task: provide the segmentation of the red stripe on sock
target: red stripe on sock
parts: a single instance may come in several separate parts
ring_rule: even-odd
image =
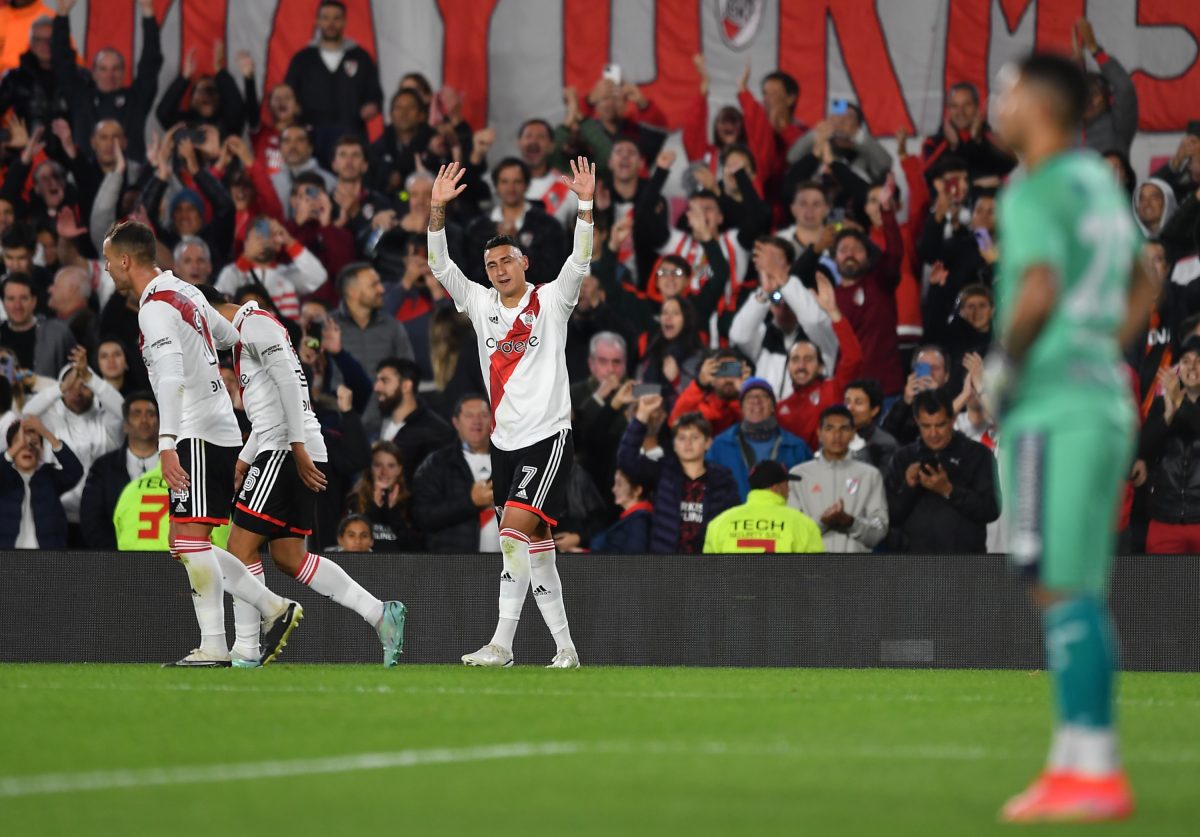
[[[299,580],[306,585],[310,583],[316,572],[319,566],[320,560],[320,556],[309,552],[304,567],[301,572],[301,576]]]
[[[259,575],[264,575],[264,569],[261,561],[259,561],[247,567],[252,574]]]
[[[524,533],[514,529],[506,528],[500,531],[500,537],[508,537],[522,541],[529,545],[530,542],[530,537]]]

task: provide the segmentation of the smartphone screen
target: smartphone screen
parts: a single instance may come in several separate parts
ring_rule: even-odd
[[[831,104],[830,113],[832,115],[842,115],[847,113],[850,105],[846,99],[834,99]]]
[[[742,364],[737,361],[726,361],[721,364],[715,373],[717,377],[741,377],[743,371]]]
[[[923,378],[930,377],[931,373],[931,365],[926,362],[920,362],[915,365],[914,372],[917,378]]]

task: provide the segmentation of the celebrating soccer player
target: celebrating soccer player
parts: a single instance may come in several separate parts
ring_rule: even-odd
[[[428,237],[429,262],[433,273],[460,309],[468,315],[476,331],[481,365],[492,405],[492,473],[496,492],[503,566],[499,584],[499,620],[494,636],[486,646],[461,658],[466,665],[497,667],[513,665],[512,643],[529,586],[558,648],[549,668],[577,668],[580,662],[568,628],[551,529],[564,508],[574,453],[571,433],[569,384],[565,360],[567,324],[592,258],[592,201],[595,185],[595,167],[582,157],[570,163],[572,176],[561,179],[579,200],[573,251],[554,281],[535,287],[525,281],[529,262],[514,239],[501,235],[488,241],[482,254],[492,291],[471,282],[448,257],[445,223],[447,205],[465,189],[463,169],[455,162],[441,168],[433,186]]]
[[[159,445],[162,474],[170,489],[171,551],[187,570],[201,636],[201,646],[172,665],[183,667],[228,667],[232,665],[225,632],[223,589],[254,606],[266,624],[262,660],[273,661],[302,616],[302,607],[275,594],[249,572],[240,560],[211,543],[212,528],[228,521],[235,470],[241,435],[218,365],[217,350],[230,348],[238,341],[237,331],[214,311],[197,288],[156,267],[157,242],[150,227],[129,220],[113,226],[102,246],[106,265],[118,292],[138,295],[141,349],[159,407],[160,426]]]
[[[242,388],[243,403],[253,430],[236,463],[240,485],[228,547],[255,575],[263,574],[258,550],[269,540],[271,557],[279,568],[317,592],[354,611],[375,628],[383,645],[385,667],[395,666],[402,651],[406,608],[400,601],[382,601],[368,593],[334,561],[306,550],[304,538],[311,533],[318,493],[325,490],[326,478],[316,463],[327,461],[327,452],[319,423],[310,406],[308,383],[287,332],[280,321],[251,301],[240,307],[226,302],[218,291],[207,286],[200,288],[215,309],[238,330],[239,341],[234,348],[235,370]],[[235,599],[236,657],[256,659],[259,631],[256,613]]]
[[[1056,722],[1047,768],[1035,784],[1007,804],[1001,815],[1008,821],[1109,820],[1130,815],[1133,799],[1118,758],[1113,713],[1115,636],[1105,599],[1115,542],[1118,491],[1130,469],[1135,413],[1121,369],[1121,345],[1146,319],[1155,291],[1137,256],[1140,244],[1127,200],[1099,155],[1071,150],[1079,134],[1088,87],[1079,66],[1055,55],[1034,55],[1024,61],[999,102],[999,134],[1028,168],[1028,176],[1005,189],[999,208],[1000,268],[997,305],[998,346],[989,357],[983,393],[999,419],[1012,558],[1032,578],[1043,616],[1047,664],[1054,678]]]

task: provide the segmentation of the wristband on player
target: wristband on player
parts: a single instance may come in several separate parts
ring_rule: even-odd
[[[172,451],[176,449],[176,441],[175,437],[169,436],[160,436],[159,439],[158,450],[162,452],[170,450]]]
[[[578,210],[583,211],[592,210],[594,201],[589,199],[590,200],[578,200]]]

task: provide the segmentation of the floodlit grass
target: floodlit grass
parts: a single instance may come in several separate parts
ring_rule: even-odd
[[[376,667],[278,665],[261,670],[170,670],[130,665],[0,665],[0,833],[8,835],[604,834],[976,835],[1014,832],[994,820],[1000,804],[1034,777],[1042,762],[1049,726],[1047,678],[1026,672],[958,671],[611,668],[478,670],[441,666]],[[1124,750],[1141,807],[1133,824],[1087,828],[1088,834],[1194,835],[1200,807],[1200,675],[1130,674],[1122,677],[1120,713]]]

